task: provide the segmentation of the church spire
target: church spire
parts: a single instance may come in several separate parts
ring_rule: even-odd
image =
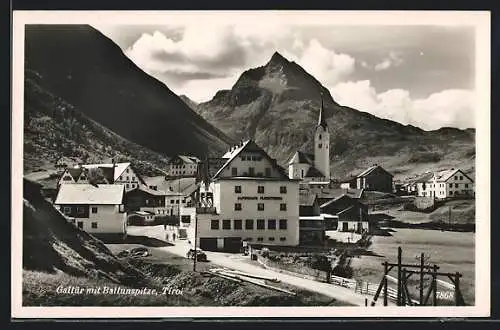
[[[321,106],[318,121],[318,126],[320,126],[326,129],[327,127],[326,119],[324,115],[324,111],[323,96],[323,92],[321,92]]]

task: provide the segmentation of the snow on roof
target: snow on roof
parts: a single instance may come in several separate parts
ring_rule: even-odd
[[[81,166],[88,169],[91,168],[100,168],[98,167],[105,168],[111,168],[115,167],[114,175],[113,179],[116,181],[119,178],[120,174],[121,176],[126,169],[126,168],[130,166],[131,165],[130,161],[125,163],[115,163],[113,166],[113,163],[93,164],[84,164]]]
[[[122,204],[124,195],[124,185],[120,184],[100,184],[96,186],[89,184],[65,184],[60,187],[55,203],[56,204],[99,204],[108,205],[110,204],[115,205]]]

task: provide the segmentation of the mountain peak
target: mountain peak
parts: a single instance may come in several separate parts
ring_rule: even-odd
[[[275,51],[270,60],[268,63],[269,64],[278,64],[289,63],[289,61],[279,53],[280,52]]]

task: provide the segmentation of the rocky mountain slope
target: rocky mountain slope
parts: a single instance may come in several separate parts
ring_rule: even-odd
[[[443,128],[433,131],[426,131],[410,125],[407,126],[347,107],[339,105],[324,86],[295,62],[291,62],[276,52],[266,65],[245,71],[230,90],[221,90],[209,101],[200,104],[194,108],[206,120],[234,139],[253,138],[284,166],[297,149],[312,153],[313,145],[313,134],[319,112],[322,92],[328,125],[330,129],[331,143],[332,177],[341,178],[358,172],[374,163],[382,165],[398,177],[406,176],[430,169],[436,169],[451,166],[459,166],[467,170],[474,167],[475,151],[475,133],[474,129],[462,130],[451,128]]]
[[[126,139],[132,142],[167,156],[183,153],[192,154],[202,157],[205,153],[218,154],[225,151],[231,139],[200,117],[175,94],[163,84],[145,73],[126,57],[118,46],[98,31],[87,25],[27,25],[25,41],[25,69],[35,73],[43,84],[45,90],[75,107],[81,114]]]

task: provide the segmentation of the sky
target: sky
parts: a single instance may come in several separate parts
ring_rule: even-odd
[[[197,102],[209,101],[219,90],[231,88],[238,78],[245,70],[266,64],[276,50],[290,61],[295,61],[316,78],[327,88],[338,103],[385,118],[431,130],[442,127],[475,128],[475,29],[469,26],[405,25],[312,25],[285,23],[275,20],[258,23],[211,24],[205,21],[199,22],[194,19],[187,22],[168,25],[92,25],[120,46],[124,53],[141,69],[163,82],[178,95],[185,95]]]

